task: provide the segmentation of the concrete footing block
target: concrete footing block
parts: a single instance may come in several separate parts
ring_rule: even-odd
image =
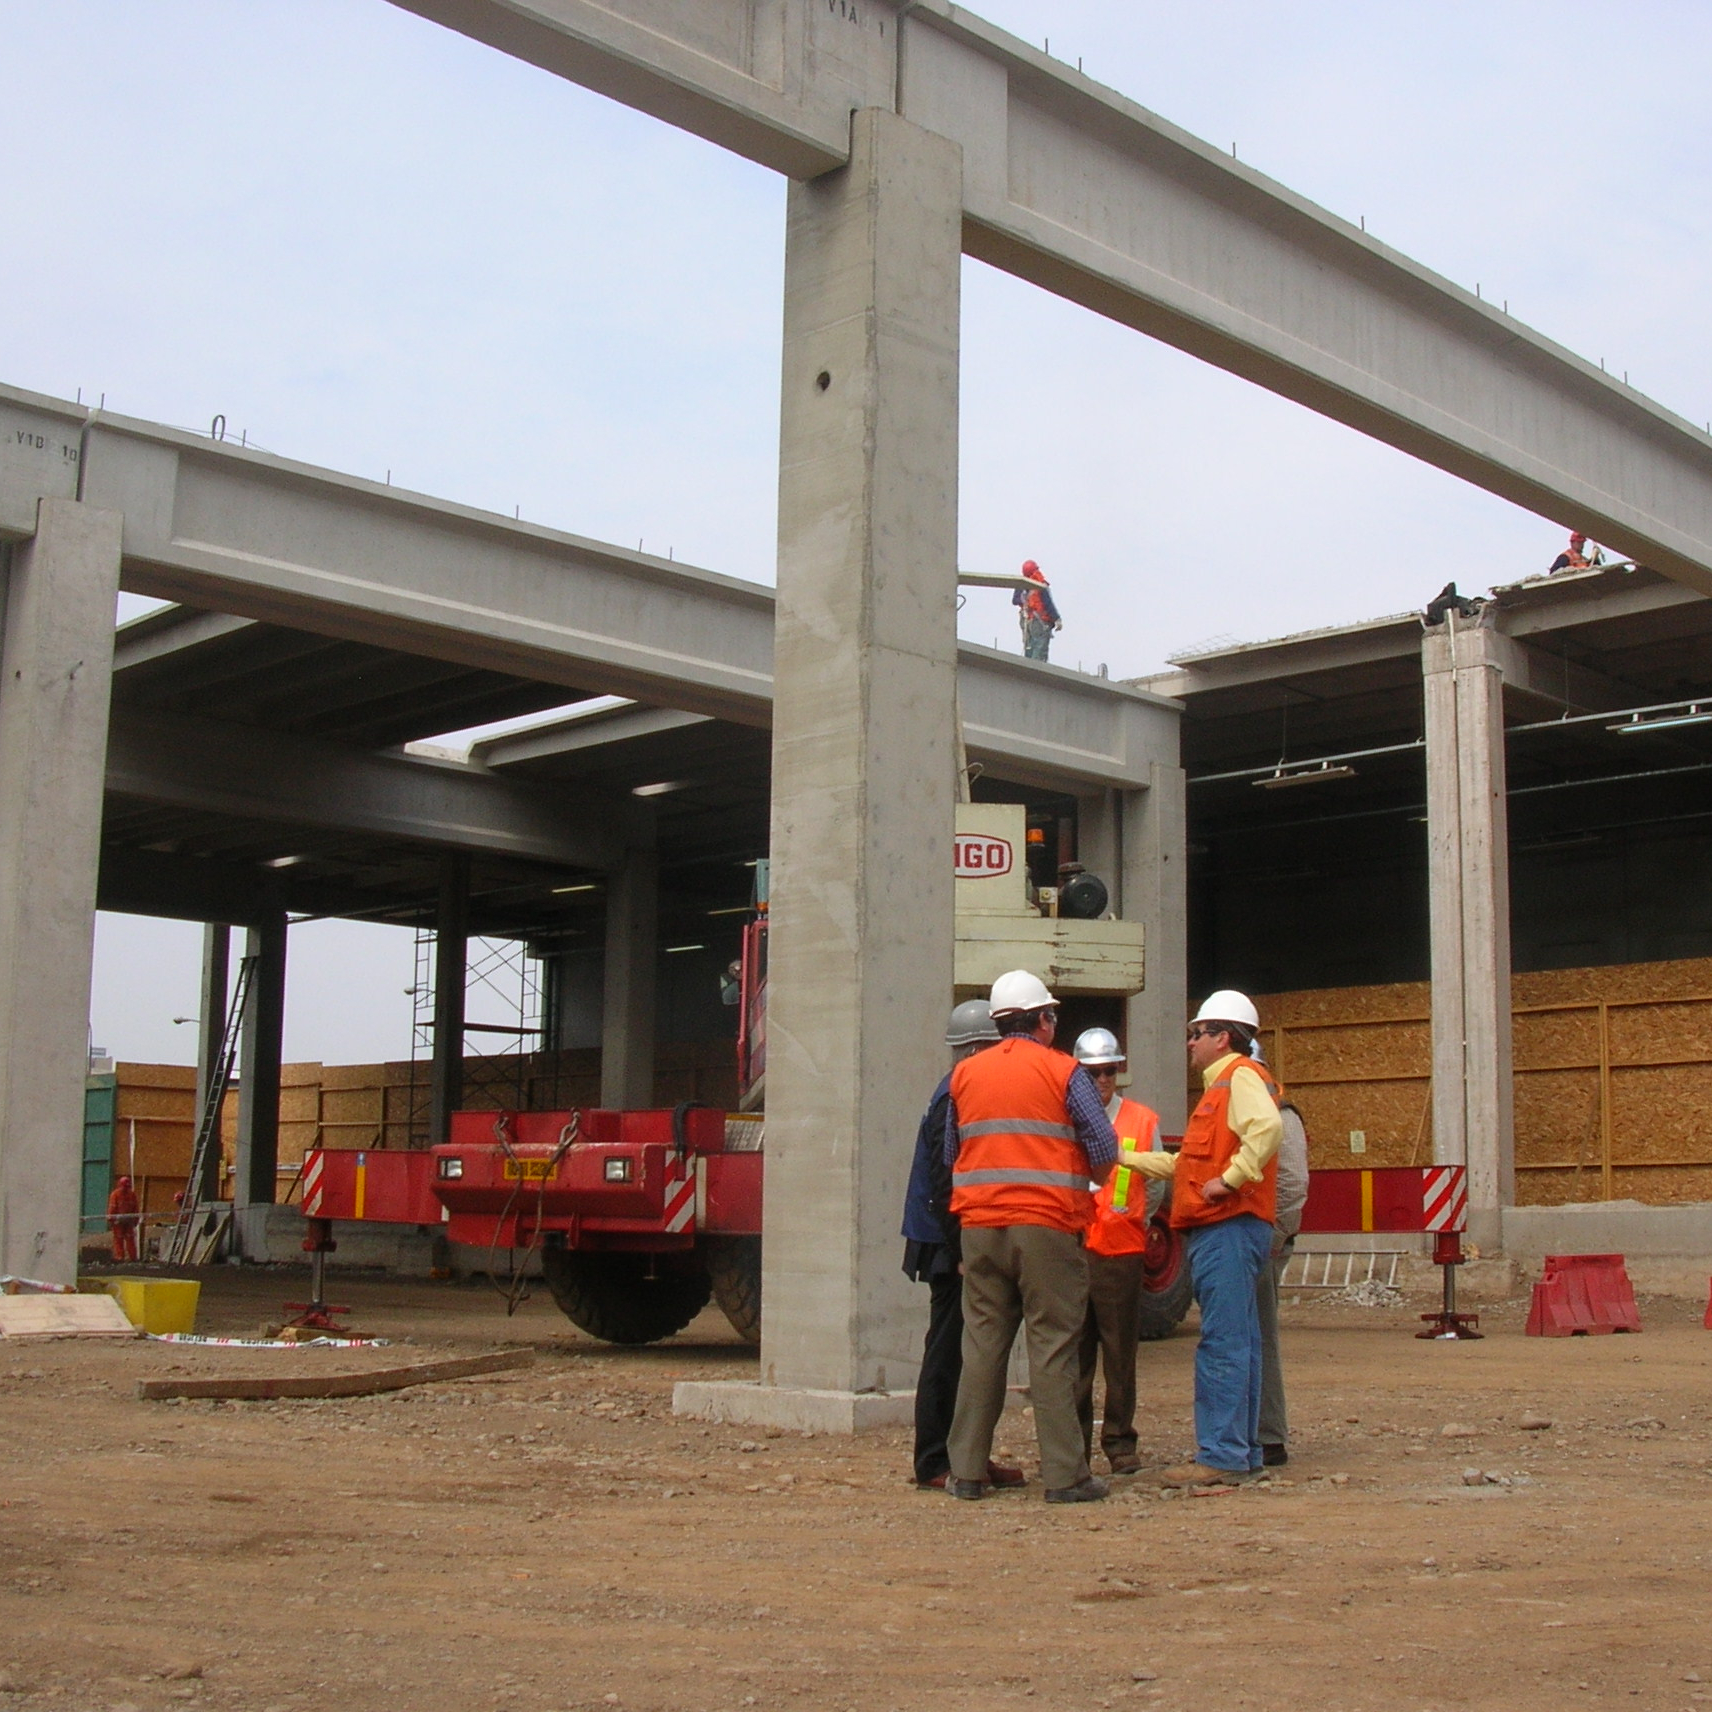
[[[756,1382],[726,1381],[685,1381],[674,1385],[673,1414],[724,1424],[777,1428],[812,1435],[849,1435],[908,1425],[913,1421],[914,1392],[870,1393],[763,1385]]]

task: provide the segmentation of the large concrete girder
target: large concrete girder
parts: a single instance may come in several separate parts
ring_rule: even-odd
[[[1703,592],[1712,592],[1712,437],[1488,304],[1177,127],[944,0],[854,0],[799,6],[759,0],[398,0],[394,2],[801,180],[847,161],[852,110],[885,107],[961,145],[965,169],[963,246],[966,252],[1242,376],[1517,503],[1588,531]]]
[[[583,792],[573,794],[495,776],[477,767],[403,754],[367,753],[330,742],[183,716],[119,707],[113,713],[107,752],[106,789],[116,796],[256,820],[409,841],[450,851],[504,855],[606,871],[622,865],[628,824],[644,819],[630,802],[592,807]]]
[[[97,419],[59,401],[0,387],[0,536],[27,537],[34,528],[34,492],[70,496],[78,489],[80,436],[84,498],[124,513],[123,586],[132,592],[560,684],[573,694],[610,693],[760,728],[772,722],[774,590],[131,419]],[[1154,760],[1175,761],[1177,708],[1156,694],[965,644],[959,650],[960,689],[972,756],[1001,776],[1066,788],[1087,784],[1144,787]]]

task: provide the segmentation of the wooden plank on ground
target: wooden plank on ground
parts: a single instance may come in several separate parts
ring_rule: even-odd
[[[33,1294],[0,1296],[0,1336],[10,1339],[77,1337],[119,1337],[134,1338],[140,1335],[111,1295]]]
[[[147,1379],[138,1382],[138,1397],[147,1401],[181,1398],[260,1400],[283,1398],[332,1398],[367,1395],[527,1366],[533,1361],[533,1351],[519,1349],[362,1372],[321,1375]]]

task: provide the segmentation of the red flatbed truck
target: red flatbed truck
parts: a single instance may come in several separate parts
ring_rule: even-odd
[[[491,1271],[514,1273],[536,1255],[557,1306],[589,1335],[617,1344],[643,1344],[674,1335],[715,1299],[741,1337],[759,1343],[764,1119],[756,1109],[764,1093],[767,923],[763,869],[755,915],[745,926],[740,970],[738,1052],[740,1111],[731,1113],[692,1104],[659,1110],[469,1111],[453,1114],[449,1142],[424,1151],[315,1149],[305,1159],[302,1203],[312,1244],[330,1241],[330,1221],[356,1220],[438,1227],[452,1243],[488,1250]],[[1051,919],[1046,933],[1038,907],[1016,923],[990,905],[977,904],[967,933],[959,915],[958,998],[980,995],[992,977],[978,959],[1021,967],[1038,951],[1053,959],[1039,970],[1059,991],[1122,992],[1139,988],[1139,933],[1133,973],[1122,954],[1121,923]],[[1188,1310],[1190,1284],[1181,1238],[1164,1223],[1163,1208],[1150,1227],[1142,1337],[1168,1337]],[[979,835],[990,868],[994,841],[1011,832],[1001,809],[984,808]],[[1089,967],[1066,980],[1065,956],[1080,941]],[[1019,807],[1014,839],[1023,837]]]

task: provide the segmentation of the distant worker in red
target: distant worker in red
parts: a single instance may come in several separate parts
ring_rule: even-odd
[[[1567,550],[1558,555],[1549,568],[1548,574],[1555,574],[1563,571],[1587,568],[1601,564],[1605,558],[1603,552],[1598,546],[1590,544],[1583,533],[1577,531],[1571,533]]]
[[[1018,588],[1013,594],[1013,603],[1018,609],[1023,641],[1023,650],[1025,658],[1046,661],[1052,636],[1062,629],[1062,620],[1051,594],[1047,580],[1037,563],[1031,559],[1022,563],[1021,574],[1039,587],[1027,589]]]
[[[106,1216],[115,1261],[134,1261],[138,1259],[137,1233],[140,1222],[140,1206],[130,1175],[119,1177],[109,1197]]]

